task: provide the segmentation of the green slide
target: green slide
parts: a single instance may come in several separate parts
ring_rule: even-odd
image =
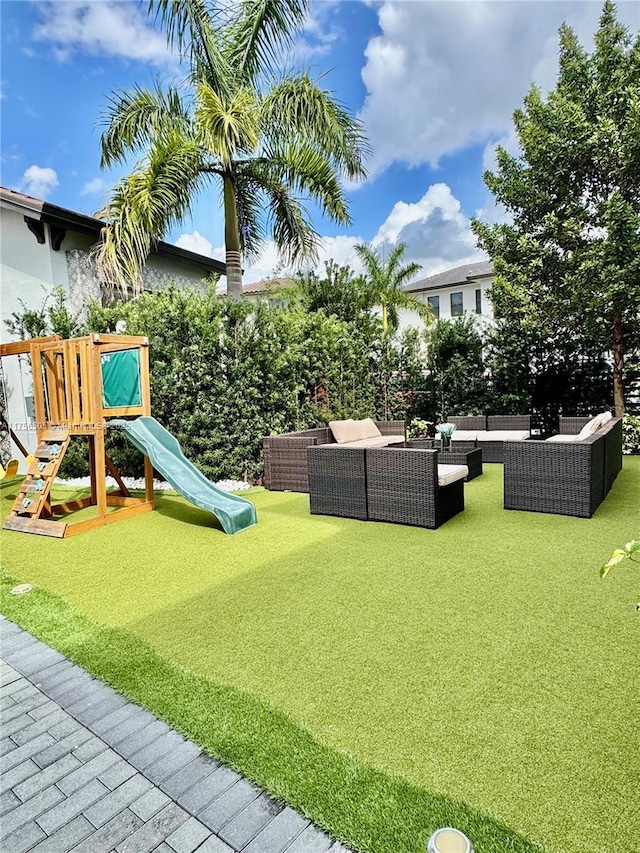
[[[114,419],[109,422],[109,426],[121,429],[134,446],[149,457],[154,467],[174,489],[192,503],[214,514],[219,520],[225,532],[231,534],[245,529],[257,523],[255,507],[249,500],[223,491],[210,482],[184,455],[178,441],[154,417],[142,416],[134,420]]]

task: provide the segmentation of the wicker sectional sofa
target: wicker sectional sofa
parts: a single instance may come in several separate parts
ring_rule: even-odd
[[[490,462],[502,463],[504,458],[504,447],[505,441],[521,441],[526,440],[530,437],[531,425],[531,415],[521,415],[453,416],[447,420],[457,426],[452,436],[452,446],[456,449],[469,449],[477,447],[482,449],[483,462]]]
[[[580,440],[561,442],[557,440],[514,442],[506,442],[504,452],[504,508],[590,518],[609,492],[622,466],[622,420],[612,417],[603,427]],[[590,418],[560,418],[560,435],[576,435]]]
[[[309,492],[308,465],[306,448],[312,446],[336,443],[332,430],[328,427],[320,428],[265,437],[263,441],[264,461],[265,467],[264,484],[267,489],[277,491]],[[393,439],[395,443],[404,443],[406,435],[405,422],[400,420],[374,422],[381,435]]]

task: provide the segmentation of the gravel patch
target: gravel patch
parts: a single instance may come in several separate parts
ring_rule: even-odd
[[[216,482],[215,485],[220,489],[227,492],[243,491],[252,488],[251,484],[247,482],[236,480],[227,479]],[[74,487],[90,487],[91,482],[89,477],[65,479],[56,478],[54,483],[62,485]],[[144,490],[145,486],[144,478],[123,477],[122,479],[127,488],[133,490]],[[154,479],[153,483],[154,491],[175,491],[171,485],[164,481]],[[113,477],[106,477],[107,488],[113,487],[118,488],[118,484]]]

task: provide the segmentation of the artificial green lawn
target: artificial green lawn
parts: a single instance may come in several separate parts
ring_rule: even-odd
[[[602,582],[597,571],[613,549],[639,533],[640,458],[628,458],[608,499],[589,520],[502,510],[502,466],[486,464],[484,476],[466,485],[466,510],[437,531],[309,515],[306,495],[254,491],[259,525],[232,537],[224,536],[211,517],[174,496],[158,496],[157,511],[62,541],[3,531],[2,561],[11,576],[3,584],[3,612],[140,702],[359,850],[386,853],[423,852],[426,838],[438,825],[455,824],[471,836],[477,853],[632,853],[639,838],[637,708],[640,619],[634,611],[638,581],[632,566],[622,566]],[[21,598],[5,594],[18,579],[41,588]],[[4,516],[18,487],[15,481],[2,485]]]

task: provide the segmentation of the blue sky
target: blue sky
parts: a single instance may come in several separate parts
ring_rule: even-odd
[[[504,214],[494,206],[482,182],[482,171],[492,165],[496,141],[516,152],[510,117],[533,81],[546,90],[554,85],[557,72],[557,28],[566,20],[590,50],[601,9],[601,2],[538,0],[385,0],[378,2],[323,0],[312,5],[310,18],[296,45],[293,59],[317,73],[330,72],[324,81],[365,124],[372,148],[367,182],[348,191],[353,224],[340,230],[317,215],[315,225],[325,239],[322,255],[356,265],[353,248],[358,241],[407,242],[409,257],[421,263],[424,276],[479,258],[468,223],[474,213],[499,221]],[[180,72],[163,36],[146,17],[146,4],[131,0],[35,0],[1,0],[2,31],[1,97],[2,185],[93,215],[122,171],[101,172],[99,165],[100,118],[110,90],[173,79]],[[222,220],[218,195],[212,193],[196,202],[192,218],[166,237],[193,250],[223,258]],[[271,275],[279,263],[274,246],[267,243],[261,260],[246,271],[246,282]],[[634,32],[640,31],[640,3],[619,2],[618,16]]]

